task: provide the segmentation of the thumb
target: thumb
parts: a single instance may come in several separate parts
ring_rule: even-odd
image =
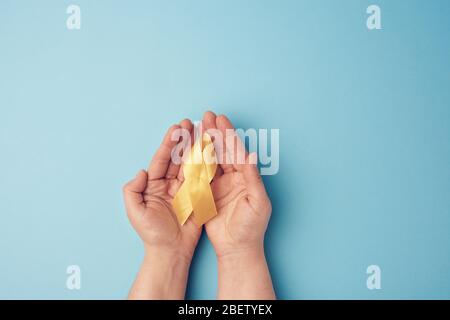
[[[261,177],[256,163],[257,163],[256,153],[252,153],[248,155],[245,164],[239,166],[242,172],[250,200],[250,201],[255,200],[259,204],[265,204],[265,201],[269,201],[262,178]]]
[[[138,210],[142,207],[143,201],[143,197],[142,193],[143,193],[147,185],[147,172],[143,170],[140,170],[135,177],[135,178],[130,181],[123,187],[123,191],[126,209],[129,214],[132,211]]]

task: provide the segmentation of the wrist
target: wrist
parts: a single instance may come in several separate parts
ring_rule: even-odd
[[[175,263],[178,265],[186,265],[188,268],[192,259],[192,253],[188,252],[184,252],[180,249],[164,247],[150,246],[145,245],[144,264],[149,263],[154,263],[156,260],[160,263]]]
[[[189,269],[190,264],[190,260],[183,255],[171,250],[164,250],[154,247],[150,249],[146,248],[144,258],[140,270],[131,290],[129,295],[129,299],[183,299],[184,297]]]
[[[219,282],[218,299],[242,299],[246,300],[261,299],[274,299],[275,296],[265,256],[263,244],[259,246],[243,248],[231,251],[226,254],[218,256],[218,268]]]
[[[263,244],[259,244],[255,245],[230,248],[225,250],[221,250],[216,252],[218,261],[218,264],[226,265],[230,264],[234,264],[235,262],[242,261],[240,262],[248,261],[248,262],[265,260],[264,248]]]

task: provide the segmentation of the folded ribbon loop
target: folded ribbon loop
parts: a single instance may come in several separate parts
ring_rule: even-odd
[[[185,180],[172,201],[172,205],[180,225],[184,224],[192,213],[193,221],[199,226],[201,226],[217,214],[217,212],[210,184],[215,174],[217,167],[216,157],[213,144],[211,138],[208,134],[204,133],[202,137],[195,142],[182,166],[184,177]]]

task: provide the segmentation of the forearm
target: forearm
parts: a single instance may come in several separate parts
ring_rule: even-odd
[[[128,299],[135,300],[167,299],[172,300],[184,299],[188,275],[189,269],[190,261],[181,256],[168,253],[151,252],[147,252],[139,272],[129,294]]]
[[[219,278],[218,289],[218,299],[259,300],[264,300],[275,299],[275,295],[270,274],[265,257],[263,245],[260,248],[242,251],[224,256],[218,257],[218,274]]]

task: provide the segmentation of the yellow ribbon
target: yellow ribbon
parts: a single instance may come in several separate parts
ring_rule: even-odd
[[[215,151],[211,138],[208,134],[204,133],[201,139],[197,139],[187,157],[182,165],[185,180],[172,201],[172,205],[180,225],[184,224],[191,214],[195,223],[199,226],[201,226],[217,214],[217,212],[210,184],[215,174],[217,167]]]

